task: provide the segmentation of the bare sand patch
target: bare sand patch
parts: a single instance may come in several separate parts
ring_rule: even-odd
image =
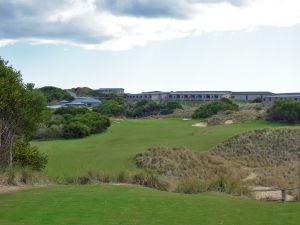
[[[207,127],[208,123],[206,122],[198,122],[200,123],[196,123],[191,126],[195,127]]]
[[[223,123],[226,125],[228,125],[233,124],[233,120],[227,120]]]
[[[7,193],[16,191],[26,188],[23,186],[12,186],[0,185],[0,194],[3,193]]]
[[[282,198],[282,194],[281,190],[276,190],[276,188],[272,187],[256,186],[254,187],[252,187],[252,189],[254,192],[254,198],[258,200],[264,200],[268,199],[269,200],[280,201]],[[293,201],[294,199],[295,198],[291,195],[287,194],[286,198],[288,202],[289,201]]]
[[[188,121],[192,119],[186,118],[181,119],[184,121]]]

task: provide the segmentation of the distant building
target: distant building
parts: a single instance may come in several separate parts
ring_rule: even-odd
[[[74,101],[64,104],[67,106],[88,107],[96,107],[101,104],[101,101],[95,98],[89,97],[80,97],[76,98]]]
[[[96,107],[100,105],[101,103],[101,101],[95,98],[89,97],[79,97],[72,101],[71,102],[64,100],[59,102],[59,105],[46,106],[48,107],[46,108],[53,109],[58,109],[58,108],[71,106],[76,107]]]
[[[206,101],[219,100],[222,98],[230,98],[232,92],[228,91],[185,91],[169,92],[165,92],[155,91],[153,92],[143,92],[139,94],[127,94],[127,99],[131,101],[135,101],[143,99],[154,100],[158,101],[171,100],[192,101]]]
[[[279,94],[275,94],[267,96],[266,95],[263,99],[263,103],[267,105],[272,105],[277,100],[284,100],[291,99],[297,101],[299,101],[300,103],[300,93],[281,93]]]
[[[273,93],[269,92],[232,92],[231,97],[233,100],[240,101],[252,101],[257,98],[261,98],[262,100],[267,96],[273,95]]]
[[[104,94],[112,94],[123,95],[124,93],[124,89],[122,88],[101,88],[97,90],[99,93]]]

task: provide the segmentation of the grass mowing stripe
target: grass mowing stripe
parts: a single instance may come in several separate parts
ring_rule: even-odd
[[[164,192],[146,188],[131,186],[91,185],[93,186],[66,186],[26,190],[14,193],[4,195],[0,195],[0,224],[7,225],[44,225],[48,224],[71,225],[114,225],[118,224],[129,225],[180,225],[184,224],[193,225],[215,225],[219,224],[226,225],[296,225],[300,224],[300,203],[294,203],[285,204],[275,203],[267,203],[226,196],[221,194],[210,193],[197,195],[188,195]]]

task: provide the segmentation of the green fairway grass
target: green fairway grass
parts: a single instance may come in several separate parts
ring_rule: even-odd
[[[94,185],[92,186],[68,186],[26,190],[8,194],[0,195],[0,225],[46,225],[50,224],[63,225],[166,225],[300,225],[300,203],[267,203],[249,200],[217,194],[210,193],[198,195],[187,195],[174,193],[162,192],[152,189],[140,187]]]
[[[85,173],[89,170],[103,171],[112,174],[116,174],[124,169],[132,173],[137,170],[134,161],[134,156],[138,153],[145,151],[147,148],[160,146],[171,147],[186,147],[196,151],[204,151],[209,149],[228,138],[239,133],[254,129],[270,127],[280,127],[285,126],[284,124],[265,122],[267,121],[257,121],[249,123],[216,126],[200,128],[191,126],[198,120],[184,121],[181,119],[141,119],[139,120],[125,120],[119,123],[114,123],[107,132],[89,137],[84,139],[70,140],[62,140],[38,142],[34,142],[34,145],[38,146],[40,150],[48,155],[49,161],[46,170],[49,175],[55,177],[62,177],[78,175]]]

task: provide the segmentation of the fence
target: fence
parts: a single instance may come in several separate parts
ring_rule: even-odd
[[[258,189],[260,188],[255,189],[254,187],[253,191],[255,194],[256,199],[264,200],[268,200],[285,202],[296,201],[300,201],[300,185],[299,187],[289,188],[264,188]],[[294,195],[291,195],[292,191]]]

